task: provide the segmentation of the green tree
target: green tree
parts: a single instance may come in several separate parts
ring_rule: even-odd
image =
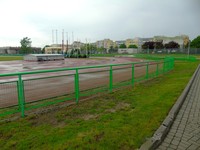
[[[139,48],[135,45],[129,45],[128,48]]]
[[[125,44],[122,44],[118,47],[121,48],[127,48]]]
[[[21,46],[20,53],[25,54],[32,53],[31,43],[32,43],[31,39],[27,37],[23,38],[20,42]]]
[[[97,50],[98,52],[103,53],[106,51],[104,47],[98,47]]]
[[[200,48],[200,36],[199,36],[194,39],[192,41],[190,45],[192,48]]]
[[[109,53],[117,53],[118,50],[119,49],[113,46],[110,46],[109,51]]]

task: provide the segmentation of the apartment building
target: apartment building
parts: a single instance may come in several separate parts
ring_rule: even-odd
[[[112,47],[110,46],[115,47],[116,47],[116,43],[109,39],[105,39],[103,40],[97,41],[96,44],[97,48],[101,48],[102,47],[106,49],[107,50],[108,50]]]

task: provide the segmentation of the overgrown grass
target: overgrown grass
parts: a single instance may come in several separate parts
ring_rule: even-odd
[[[0,56],[0,61],[5,61],[18,60],[23,60],[23,56]]]
[[[187,83],[198,65],[198,62],[177,62],[173,71],[157,78],[143,83],[138,84],[133,88],[128,88],[107,94],[102,95],[94,99],[79,103],[79,104],[60,109],[56,111],[39,115],[32,115],[20,120],[0,124],[0,145],[1,149],[106,149],[137,149],[147,138],[151,136],[161,123]]]

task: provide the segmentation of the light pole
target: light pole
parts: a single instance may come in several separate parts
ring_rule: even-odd
[[[190,47],[190,42],[189,40],[188,51],[188,57],[189,59]]]
[[[88,59],[88,55],[87,42],[87,37],[86,39],[86,56]]]

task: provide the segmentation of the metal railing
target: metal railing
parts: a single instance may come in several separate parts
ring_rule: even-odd
[[[25,111],[64,102],[69,100],[78,103],[81,97],[85,98],[84,97],[101,92],[108,91],[112,92],[114,89],[119,88],[123,86],[134,86],[135,82],[139,82],[151,78],[156,77],[173,69],[174,67],[174,59],[170,57],[162,60],[127,63],[121,64],[115,64],[92,66],[87,66],[71,68],[62,68],[50,70],[42,70],[27,72],[10,73],[6,74],[0,74],[0,116],[3,117],[7,115],[16,113],[20,113],[23,118],[25,115]]]

